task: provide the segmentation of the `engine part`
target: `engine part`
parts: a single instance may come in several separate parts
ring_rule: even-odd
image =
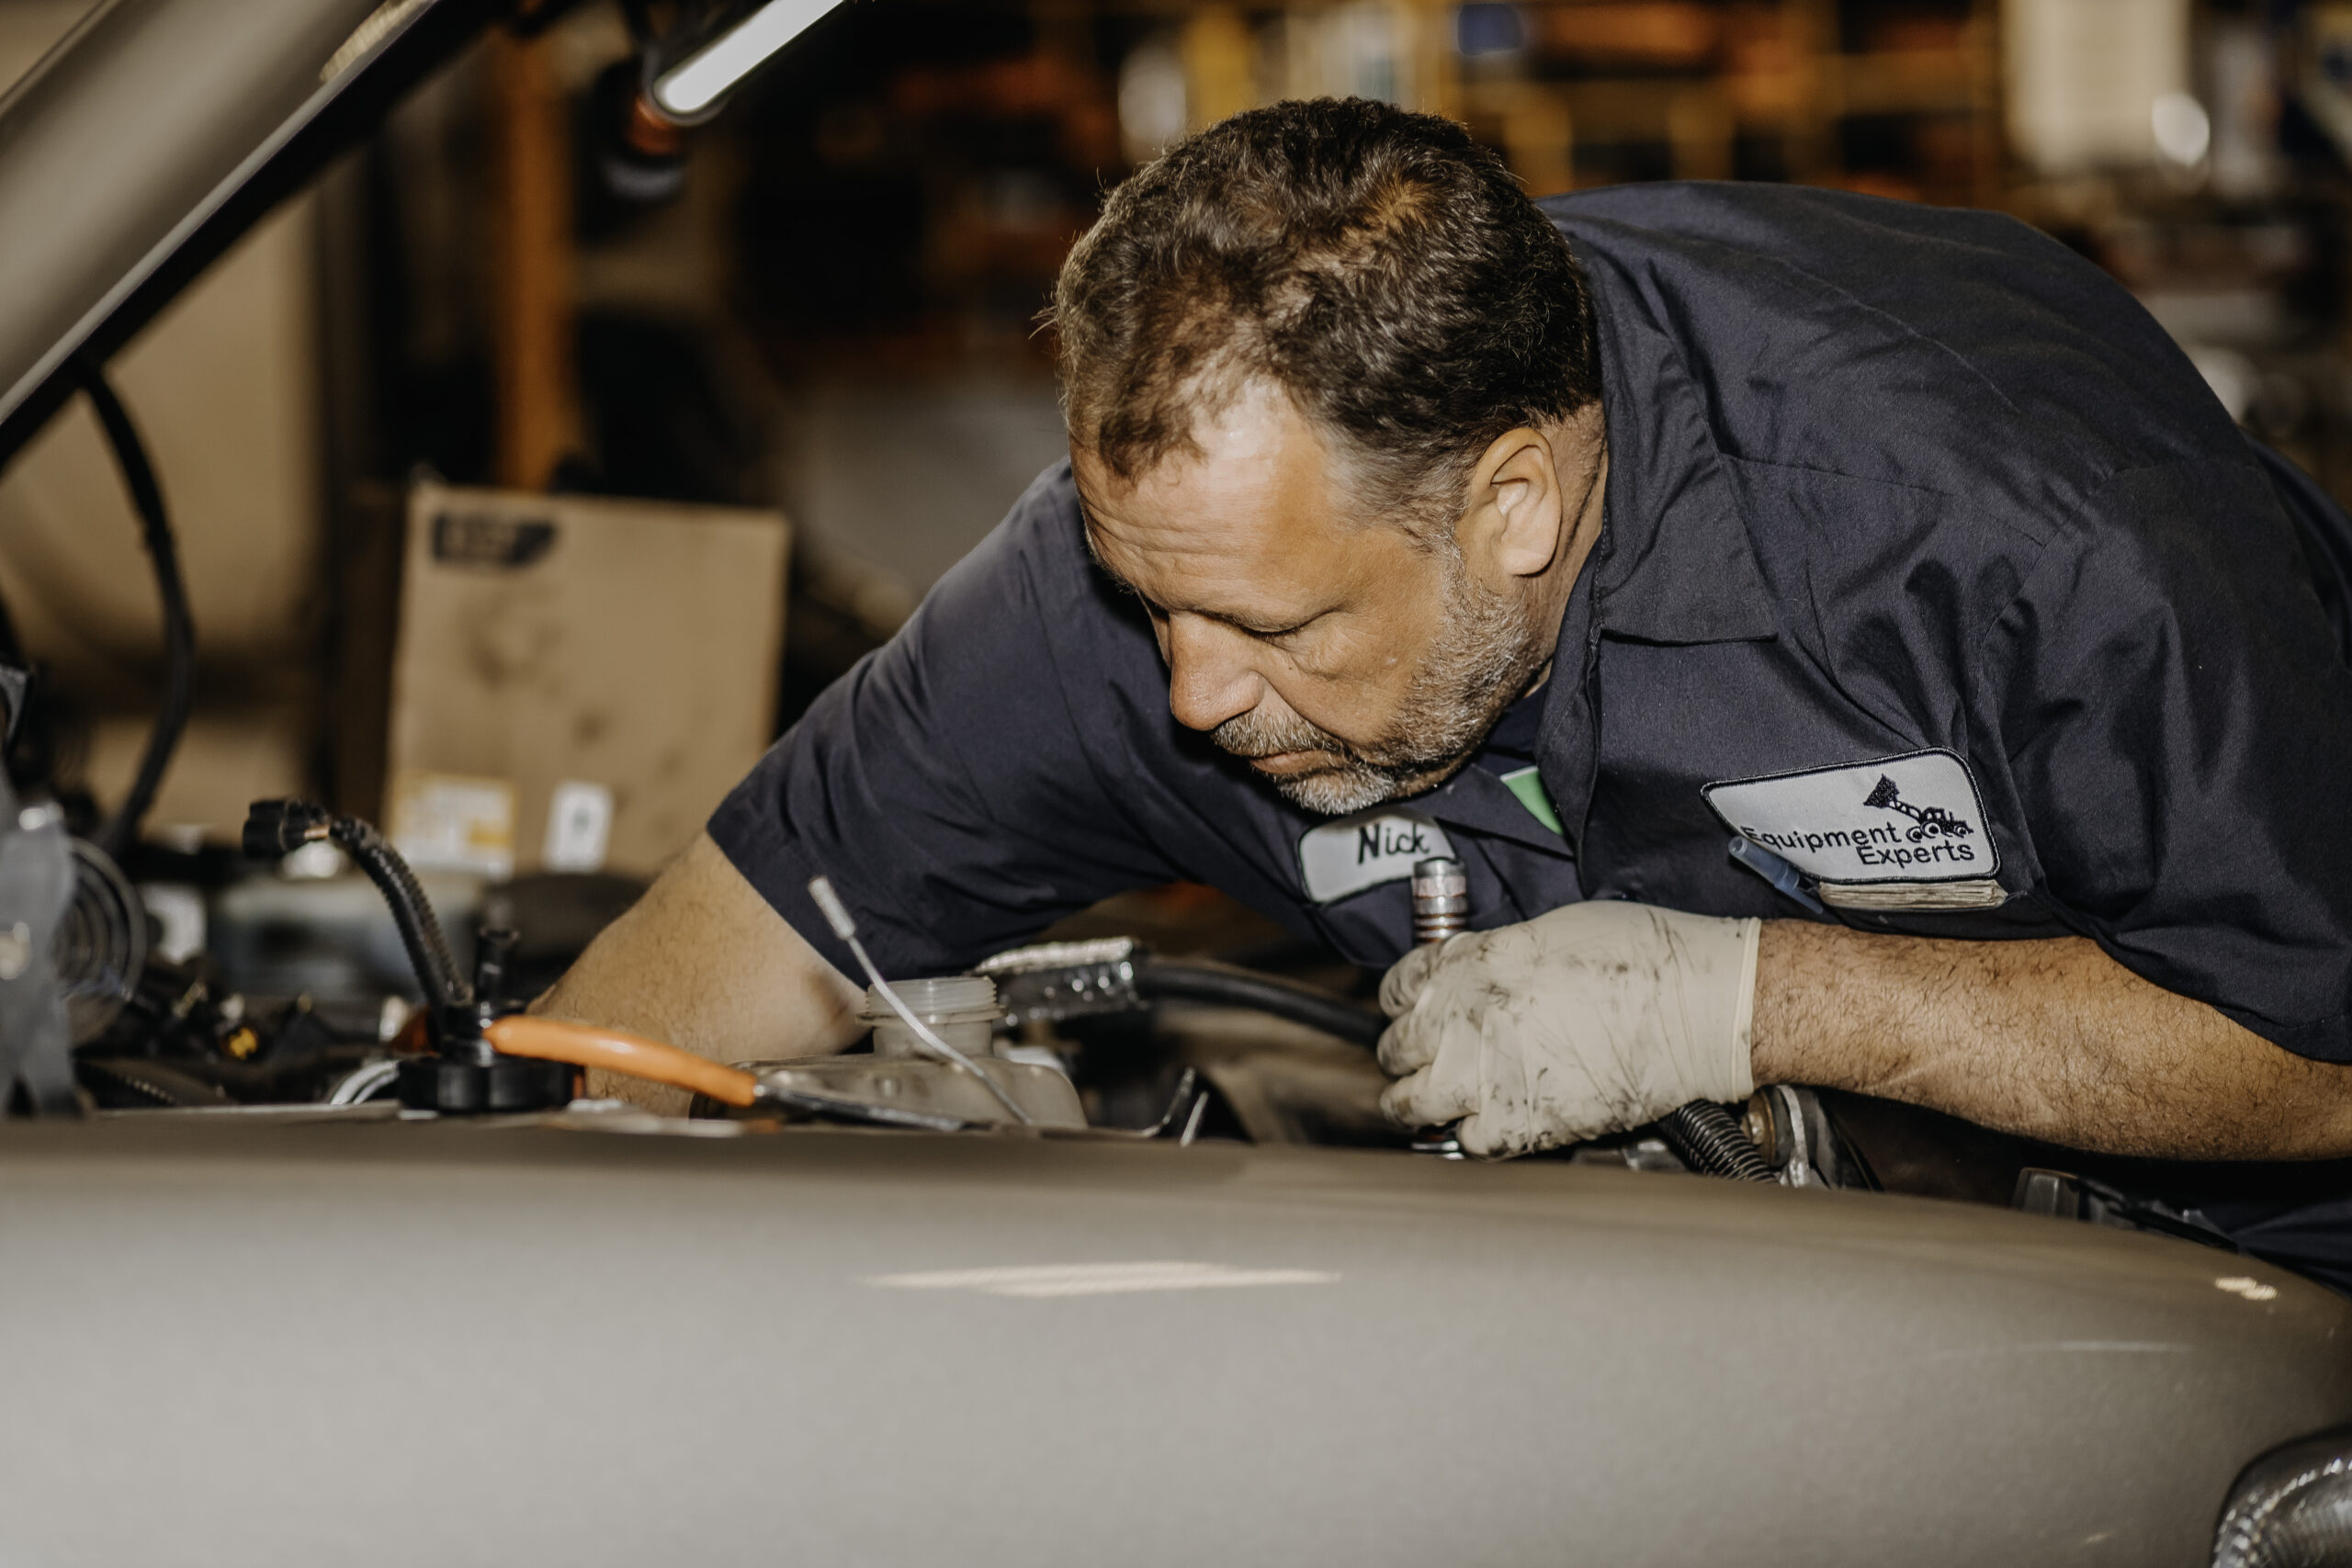
[[[1679,1108],[1656,1123],[1664,1139],[1693,1171],[1733,1179],[1770,1182],[1774,1174],[1736,1118],[1722,1106],[1705,1101],[1695,1101]]]
[[[894,982],[896,990],[910,1010],[940,1039],[974,1058],[993,1055],[993,1032],[1001,1014],[994,982],[986,976],[959,976]],[[923,1048],[892,1010],[876,987],[869,987],[860,1018],[873,1032],[873,1050],[876,1056],[902,1058],[917,1055]]]
[[[1004,1125],[1001,1122],[975,1122],[956,1116],[911,1111],[899,1106],[826,1095],[780,1081],[773,1085],[763,1085],[762,1095],[770,1106],[808,1119],[909,1131],[961,1133]],[[697,1117],[710,1114],[707,1103],[698,1098],[689,1113]]]
[[[0,1078],[0,1091],[23,1073],[36,1105],[51,1110],[79,1108],[64,1045],[96,1041],[116,1021],[134,994],[147,959],[147,914],[115,862],[133,843],[184,729],[192,702],[195,650],[192,617],[165,502],[142,441],[96,360],[85,358],[79,367],[81,382],[103,429],[141,525],[161,600],[165,653],[164,691],[133,781],[116,812],[99,829],[96,843],[70,842],[62,907],[44,920],[10,922],[0,948],[37,942],[39,953],[14,958],[0,950],[0,966],[46,995],[32,1002],[35,1019],[6,1021],[23,1055]],[[55,808],[38,808],[19,821],[18,836],[30,835],[22,855],[40,862],[40,867],[7,867],[30,875],[26,897],[46,906],[60,882],[57,847],[66,841]],[[28,673],[12,666],[6,686],[6,732],[12,737],[28,689]],[[0,805],[13,814],[17,796],[8,787]]]
[[[40,1114],[78,1114],[80,1105],[72,1071],[64,1002],[57,984],[52,954],[56,933],[74,895],[73,859],[60,813],[53,804],[19,809],[14,790],[0,769],[0,1109],[19,1086],[30,1109]]]
[[[823,1101],[828,1114],[844,1105],[857,1105],[954,1121],[960,1125],[983,1126],[1001,1123],[1000,1100],[1008,1099],[1021,1106],[1027,1125],[1081,1129],[1088,1124],[1077,1092],[1067,1077],[1052,1068],[986,1056],[976,1059],[975,1067],[988,1077],[996,1093],[986,1092],[963,1070],[927,1057],[856,1055],[777,1063],[746,1064],[746,1070],[756,1075],[763,1100],[788,1111]]]
[[[428,1000],[436,995],[424,957],[435,953],[443,967],[444,1000],[430,1011],[436,1054],[402,1061],[397,1080],[397,1097],[405,1108],[462,1114],[542,1110],[562,1105],[577,1096],[581,1065],[562,1051],[502,1050],[489,1034],[499,1024],[528,1025],[543,1021],[496,1018],[496,995],[503,987],[505,957],[514,946],[511,931],[484,932],[477,942],[475,985],[465,987],[449,972],[447,947],[404,861],[366,823],[349,823],[351,830],[335,836],[369,872],[395,910]],[[698,1063],[670,1046],[654,1047]],[[548,1023],[543,1027],[560,1031],[577,1028]]]
[[[975,965],[971,973],[993,979],[1006,1021],[1015,1026],[1034,1022],[1057,1023],[1081,1017],[1141,1010],[1146,1005],[1136,990],[1136,964],[1148,959],[1148,951],[1133,938],[1120,937],[1087,941],[1041,943],[1000,953]]]
[[[0,603],[0,709],[5,709],[5,723],[0,725],[0,745],[13,744],[28,703],[33,671],[21,660],[13,622],[4,603]]]
[[[214,895],[207,909],[208,952],[227,988],[269,997],[306,994],[379,1010],[387,993],[400,996],[404,1008],[423,1000],[404,938],[379,891],[366,876],[354,869],[326,876],[256,876],[243,878]],[[466,933],[481,924],[514,925],[506,910],[492,908],[479,876],[466,872],[427,871],[415,874],[462,974],[473,957]]]
[[[1846,1149],[1817,1091],[1799,1086],[1779,1084],[1763,1087],[1748,1101],[1742,1127],[1781,1184],[1790,1186],[1865,1187],[1871,1184],[1857,1160]]]
[[[74,864],[74,893],[53,942],[52,954],[66,1010],[69,1037],[77,1046],[99,1039],[132,998],[148,957],[147,916],[138,896],[110,857],[95,844],[76,839],[70,845]]]
[[[948,1110],[918,1110],[913,1102],[942,1084],[956,1083],[969,1096],[969,1081],[949,1074],[943,1064],[920,1060],[899,1064],[921,1068],[929,1079],[910,1095],[906,1083],[881,1077],[862,1084],[840,1068],[874,1065],[874,1058],[831,1058],[746,1066],[761,1069],[759,1108],[792,1117],[906,1130],[959,1133],[1008,1131],[1010,1124],[991,1114],[974,1117]],[[1038,1090],[1032,1109],[1039,1114],[1038,1128],[1102,1141],[1148,1141],[1175,1131],[1179,1146],[1190,1146],[1198,1133],[1211,1097],[1193,1068],[1182,1071],[1164,1109],[1151,1123],[1139,1127],[1097,1127],[1085,1122],[1072,1090],[1069,1095],[1040,1079],[1024,1076],[1007,1084],[1017,1095]],[[724,1114],[721,1104],[698,1095],[688,1114],[707,1119]],[[1025,1064],[1001,1062],[1002,1066],[1060,1076]]]
[[[506,935],[477,945],[477,987],[460,980],[435,914],[405,861],[374,826],[357,818],[337,818],[313,803],[284,798],[254,803],[242,837],[248,856],[272,861],[309,842],[331,841],[345,849],[382,894],[400,931],[426,1004],[435,1055],[404,1060],[399,1071],[399,1098],[407,1108],[463,1114],[534,1111],[562,1105],[574,1097],[580,1066],[567,1058],[501,1052],[485,1034],[486,1028],[497,1021],[494,993],[503,988],[505,958],[514,944]]]
[[[403,1107],[458,1115],[527,1112],[563,1105],[575,1097],[577,1068],[565,1062],[523,1060],[495,1056],[484,1062],[469,1062],[444,1054],[402,1060],[397,1077],[398,1096]]]
[[[101,1110],[157,1109],[208,1109],[237,1103],[218,1086],[175,1064],[141,1059],[84,1056],[76,1060],[77,1075]]]
[[[1376,1046],[1386,1021],[1378,1014],[1318,989],[1204,960],[1159,960],[1137,964],[1134,982],[1138,998],[1148,1002],[1177,1000],[1212,1005],[1247,1008],[1313,1028],[1368,1049]]]
[[[2280,1448],[2247,1467],[2233,1485],[2218,1529],[2211,1561],[2215,1568],[2352,1568],[2352,1435],[2338,1432]]]
[[[1027,1125],[1030,1115],[965,1054],[938,1036],[911,1011],[879,972],[857,936],[854,920],[827,878],[821,875],[810,879],[807,888],[836,935],[848,948],[865,973],[876,994],[901,1021],[911,1037],[943,1059],[970,1074],[1018,1122]]]
[[[486,927],[476,933],[474,997],[481,1005],[503,1011],[508,1010],[512,1003],[510,978],[512,957],[519,942],[519,933],[508,927]]]
[[[647,884],[635,878],[603,873],[538,872],[482,889],[479,924],[512,928],[520,935],[507,965],[509,988],[514,998],[532,998],[545,991],[571,968],[593,940],[643,897]],[[442,886],[434,875],[420,873],[420,879],[441,911],[445,930],[454,940],[464,927],[441,901]]]
[[[763,1096],[755,1076],[625,1032],[507,1012],[508,966],[519,939],[512,930],[487,930],[478,934],[473,983],[460,982],[436,919],[407,863],[373,826],[358,819],[337,818],[312,803],[285,799],[254,802],[243,829],[243,847],[254,859],[275,859],[310,842],[331,841],[344,848],[373,881],[390,907],[428,1006],[425,1014],[434,1052],[401,1060],[397,1069],[398,1098],[405,1107],[450,1113],[527,1111],[564,1104],[575,1096],[580,1070],[593,1066],[684,1088],[730,1105],[748,1106]],[[870,974],[876,991],[912,1038],[953,1062],[1020,1123],[1034,1120],[1020,1099],[933,1032],[873,969],[845,909],[820,877],[810,889]],[[947,1014],[977,1011],[978,1027],[989,1029],[997,1016],[990,982],[960,979],[944,983],[972,994],[942,997]],[[1000,1062],[1022,1082],[1035,1073],[1057,1084],[1065,1105],[1045,1092],[1057,1118],[1077,1107],[1075,1091],[1062,1075],[1045,1068]]]
[[[679,1048],[621,1031],[516,1013],[494,1020],[481,1028],[482,1038],[501,1055],[570,1070],[584,1067],[599,1067],[692,1090],[736,1107],[750,1106],[757,1097],[759,1084],[752,1073],[724,1066]]]
[[[175,544],[163,494],[137,429],[96,360],[84,361],[81,382],[107,436],[142,526],[142,539],[152,563],[162,607],[165,653],[165,689],[134,779],[115,814],[99,829],[96,841],[110,856],[119,860],[134,842],[183,732],[192,705],[195,666],[194,627]]]
[[[1466,871],[1460,860],[1449,857],[1430,857],[1415,863],[1409,884],[1415,944],[1426,945],[1441,942],[1467,929],[1469,913]]]
[[[2019,1170],[2011,1206],[2020,1211],[2119,1228],[2155,1232],[2233,1252],[2242,1250],[2227,1235],[2203,1219],[2153,1198],[2130,1194],[2104,1183],[2066,1171],[2030,1167]]]
[[[1045,944],[997,953],[977,968],[998,979],[1009,1021],[1057,1022],[1077,1017],[1135,1010],[1158,1001],[1175,1000],[1242,1008],[1298,1022],[1369,1049],[1376,1046],[1387,1021],[1380,1015],[1317,989],[1204,961],[1158,961],[1127,938],[1102,942]],[[1660,1133],[1690,1170],[1740,1179],[1772,1181],[1774,1175],[1734,1117],[1721,1107],[1700,1102],[1676,1111],[1657,1124]],[[1413,889],[1416,931],[1425,941],[1442,940],[1467,919],[1466,880],[1458,861],[1435,856],[1415,864]],[[1410,1145],[1416,1151],[1450,1158],[1464,1157],[1457,1141],[1442,1130],[1430,1128]]]
[[[972,972],[996,981],[1003,1016],[1008,1023],[1057,1023],[1089,1016],[1144,1011],[1156,1002],[1175,1001],[1246,1009],[1296,1022],[1366,1048],[1375,1047],[1385,1021],[1380,1016],[1323,990],[1211,961],[1160,959],[1131,937],[1046,943],[1004,951],[977,964]]]
[[[471,989],[457,977],[457,967],[431,905],[408,865],[376,828],[357,818],[334,817],[323,807],[297,798],[254,802],[242,835],[244,852],[255,860],[275,861],[309,842],[332,841],[344,848],[382,895],[391,911],[428,1007],[462,1008],[473,1001]]]
[[[395,1088],[400,1066],[398,1059],[388,1059],[366,1064],[350,1071],[336,1081],[324,1098],[323,1104],[339,1107],[362,1103],[379,1097],[386,1089]]]

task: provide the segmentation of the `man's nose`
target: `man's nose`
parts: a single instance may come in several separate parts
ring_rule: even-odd
[[[1166,622],[1166,652],[1170,669],[1170,704],[1171,716],[1187,728],[1205,732],[1256,707],[1264,695],[1264,685],[1250,656],[1252,650],[1250,638],[1233,628],[1196,616],[1175,615]]]

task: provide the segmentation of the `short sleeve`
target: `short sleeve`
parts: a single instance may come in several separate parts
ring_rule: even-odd
[[[1993,636],[1987,667],[2002,671],[1998,711],[2010,779],[2024,813],[2040,896],[2124,965],[2165,989],[2208,1003],[2255,1032],[2306,1057],[2352,1062],[2352,683],[2289,518],[2250,454],[2246,464],[2213,461],[2132,470],[2109,479],[2078,526],[2056,537]]]
[[[887,974],[911,976],[954,972],[1113,892],[1171,880],[1177,874],[1128,811],[1102,766],[1101,747],[1123,745],[1120,706],[1137,675],[1156,677],[1158,656],[1148,631],[1122,614],[1087,559],[1066,466],[1042,476],[993,533],[936,586],[899,634],[825,692],[722,803],[708,825],[714,841],[767,901],[839,969],[857,972],[805,891],[809,877],[825,874],[858,919],[861,939]]]

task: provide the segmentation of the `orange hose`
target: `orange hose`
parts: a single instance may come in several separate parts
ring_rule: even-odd
[[[596,1067],[698,1092],[727,1104],[743,1108],[755,1102],[759,1080],[752,1074],[708,1060],[672,1045],[616,1030],[525,1015],[514,1015],[497,1020],[484,1030],[485,1038],[499,1051],[513,1055],[564,1062],[584,1067]]]

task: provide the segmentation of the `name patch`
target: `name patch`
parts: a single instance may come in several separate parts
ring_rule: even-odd
[[[1734,830],[1824,885],[1979,881],[1992,878],[1999,864],[1983,806],[1965,761],[1950,750],[1937,750],[1762,778],[1711,783],[1701,791],[1709,807]]]
[[[1453,856],[1454,852],[1444,831],[1427,818],[1389,808],[1379,808],[1321,825],[1304,834],[1296,844],[1302,884],[1310,900],[1324,905],[1386,883],[1409,878],[1416,861],[1435,856]]]

